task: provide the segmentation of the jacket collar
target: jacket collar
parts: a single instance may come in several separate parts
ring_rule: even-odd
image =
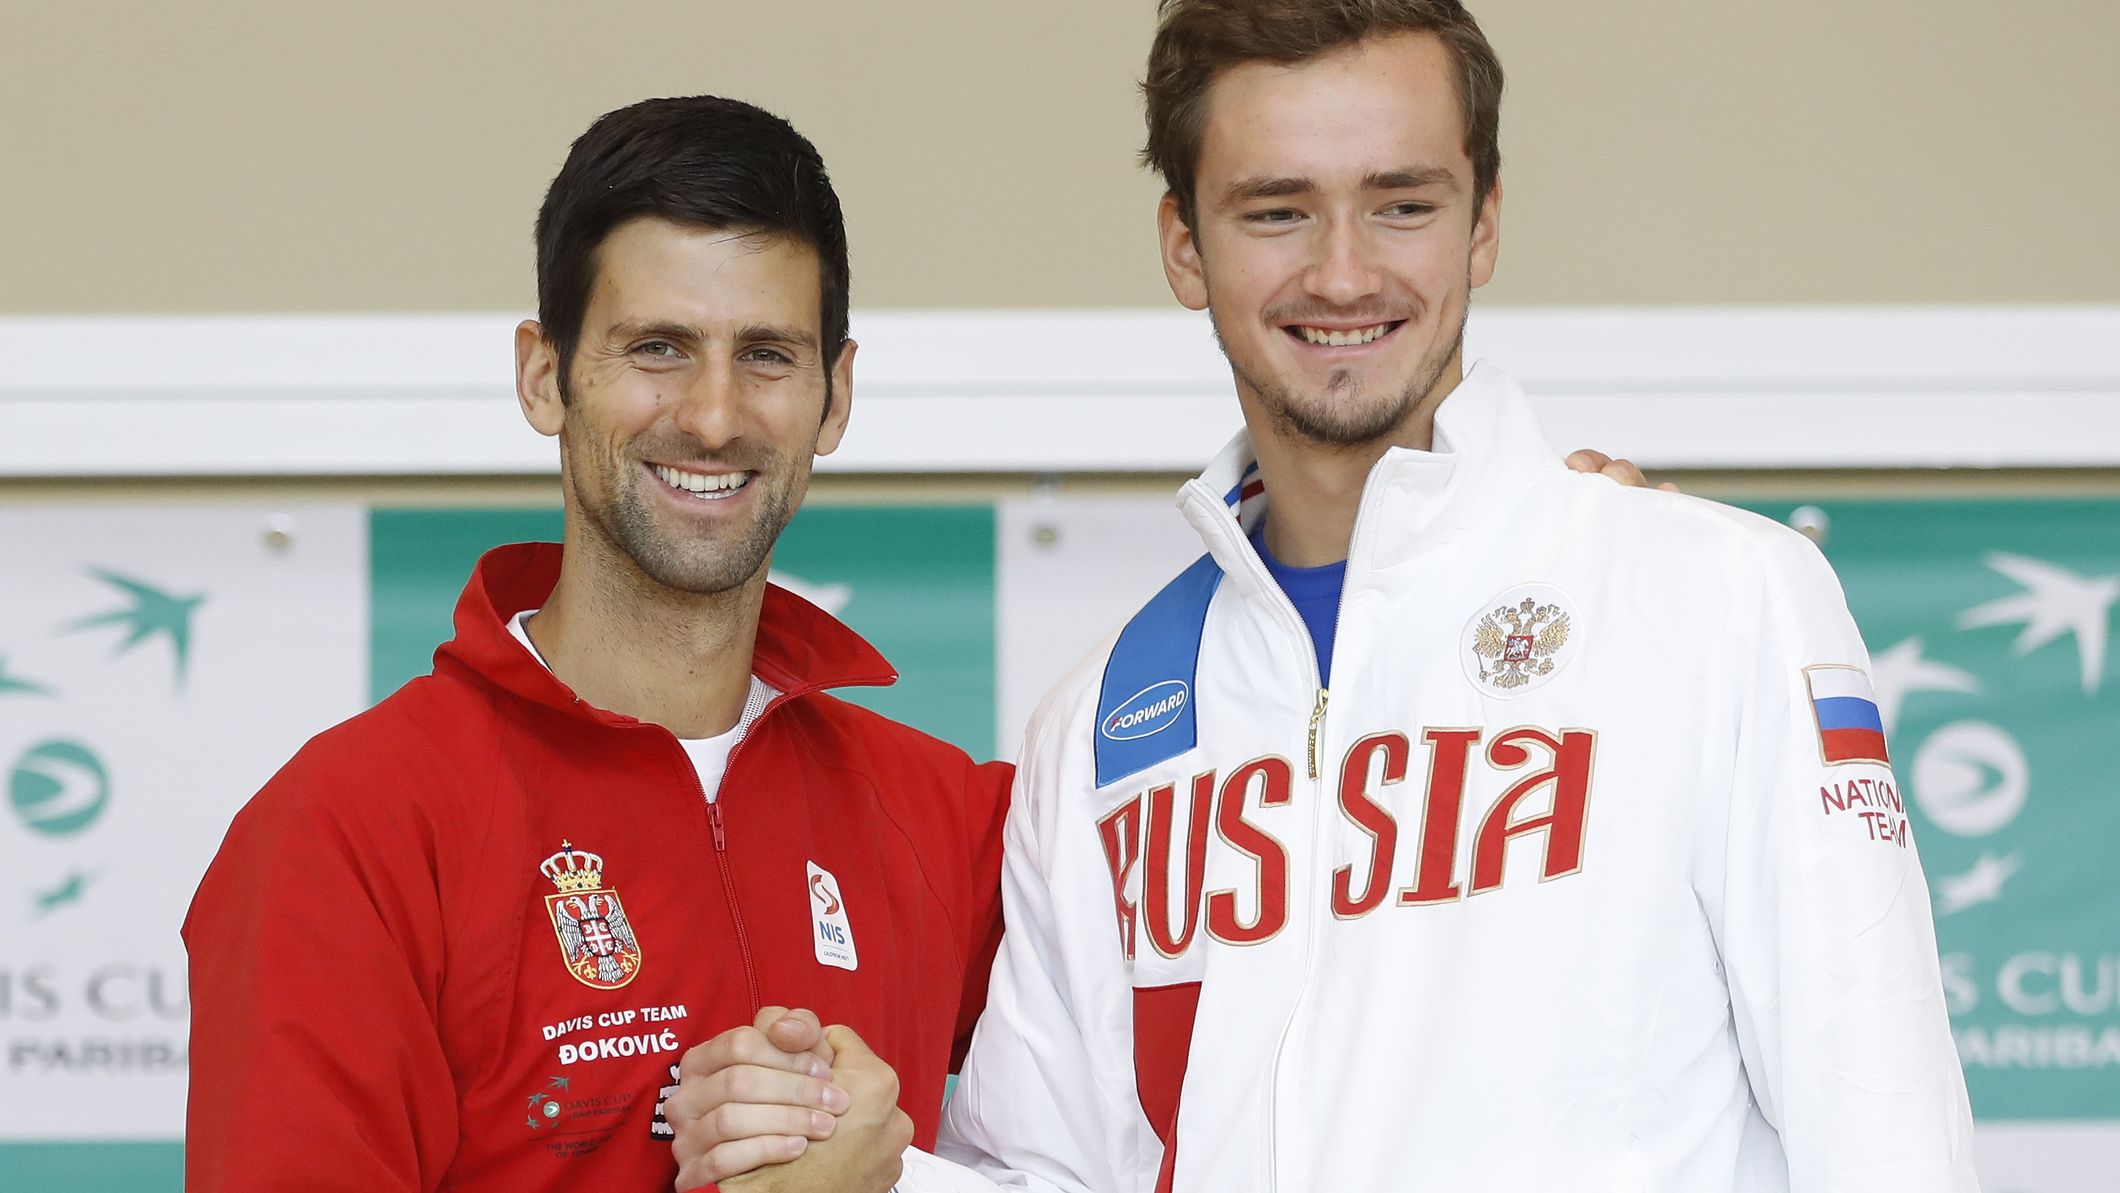
[[[1348,558],[1350,572],[1387,569],[1459,540],[1525,488],[1564,472],[1565,466],[1540,431],[1521,387],[1496,367],[1477,361],[1436,411],[1433,450],[1423,451],[1394,447],[1386,451],[1367,477]],[[1239,432],[1204,473],[1181,488],[1177,503],[1226,574],[1247,590],[1269,591],[1273,584],[1247,537],[1269,503],[1248,432]]]
[[[454,663],[518,698],[611,724],[633,724],[635,719],[606,712],[578,701],[571,690],[525,650],[509,631],[507,622],[522,611],[543,607],[557,583],[562,556],[560,544],[524,543],[497,547],[481,557],[454,611],[455,637],[436,651],[437,669]],[[769,585],[764,599],[752,662],[752,672],[788,697],[831,687],[893,684],[898,674],[875,648],[830,615],[784,589]]]

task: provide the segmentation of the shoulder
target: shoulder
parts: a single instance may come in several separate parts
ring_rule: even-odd
[[[487,696],[449,680],[429,676],[416,679],[374,706],[312,737],[252,798],[238,815],[237,827],[330,827],[342,833],[398,833],[411,826],[439,832],[479,810],[492,786],[499,749],[498,721]]]
[[[801,698],[802,712],[790,720],[805,755],[821,765],[836,767],[862,776],[893,820],[931,821],[941,816],[982,832],[984,823],[998,819],[1005,807],[1014,769],[1005,763],[979,762],[958,746],[875,711],[823,692]]]
[[[960,776],[975,763],[962,748],[915,727],[829,693],[818,692],[797,698],[802,712],[791,718],[796,731],[806,737],[805,747],[816,751],[812,756],[863,771],[889,770],[892,775],[914,774],[939,780]]]
[[[1712,563],[1722,584],[1737,580],[1765,587],[1839,591],[1830,566],[1812,540],[1774,519],[1724,503],[1684,493],[1617,485],[1603,478],[1570,473],[1563,482],[1575,513],[1586,522],[1581,529],[1632,566],[1649,566],[1698,572]]]
[[[234,818],[195,895],[187,925],[187,940],[225,940],[250,920],[230,909],[255,909],[291,900],[324,915],[382,913],[409,941],[440,905],[444,872],[464,872],[464,861],[477,856],[494,820],[501,769],[496,764],[497,721],[488,701],[471,690],[429,678],[415,681],[374,707],[314,736],[252,796]]]
[[[1045,773],[1091,748],[1098,719],[1111,708],[1139,699],[1152,700],[1158,692],[1188,693],[1211,605],[1221,587],[1222,572],[1211,556],[1203,555],[1177,574],[1100,641],[1050,689],[1033,714],[1025,734],[1023,761],[1027,773]]]
[[[1022,764],[1028,770],[1043,767],[1048,769],[1064,756],[1068,742],[1087,739],[1098,711],[1106,675],[1124,627],[1108,634],[1051,688],[1036,707],[1028,723],[1024,739]]]
[[[1836,572],[1815,543],[1779,521],[1716,501],[1666,491],[1621,487],[1586,476],[1585,500],[1595,513],[1587,532],[1598,536],[1608,565],[1628,576],[1642,608],[1653,608],[1676,624],[1692,624],[1731,641],[1736,648],[1803,656],[1813,662],[1861,662],[1867,658]]]

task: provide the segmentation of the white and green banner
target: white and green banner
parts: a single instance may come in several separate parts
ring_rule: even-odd
[[[7,801],[0,822],[0,1108],[0,1185],[25,1189],[174,1188],[183,1121],[188,1007],[180,926],[195,885],[235,810],[312,732],[361,708],[367,693],[368,536],[364,511],[353,508],[93,507],[0,509],[0,766]]]
[[[0,508],[0,852],[0,1172],[7,1187],[137,1191],[180,1188],[186,1015],[180,923],[196,880],[240,803],[306,738],[425,670],[476,554],[497,542],[558,536],[557,511],[207,505]],[[2120,1167],[2120,867],[2108,857],[2120,837],[2120,670],[2107,641],[2120,584],[2120,504],[2112,501],[1822,502],[1827,547],[1876,658],[1875,686],[1933,893],[1951,1005],[1975,1108],[1986,1186],[2000,1193],[2111,1193]],[[1200,547],[1165,498],[1048,498],[973,505],[814,506],[800,514],[773,561],[777,575],[869,636],[904,673],[897,687],[848,695],[986,755],[1011,752],[1035,699]]]

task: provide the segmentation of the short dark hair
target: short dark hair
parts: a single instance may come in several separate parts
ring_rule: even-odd
[[[619,224],[643,215],[712,228],[745,228],[790,238],[813,248],[820,261],[820,329],[827,376],[848,338],[849,276],[847,243],[840,203],[817,149],[785,120],[748,103],[714,96],[648,99],[600,116],[574,144],[547,192],[535,228],[539,318],[545,339],[556,348],[563,390],[581,334],[602,243]]]
[[[1204,136],[1208,93],[1217,74],[1249,60],[1296,64],[1367,38],[1402,32],[1431,32],[1440,38],[1451,57],[1464,132],[1464,147],[1474,166],[1474,203],[1482,204],[1500,175],[1499,116],[1504,77],[1498,58],[1476,22],[1459,0],[1159,0],[1160,19],[1143,82],[1148,132],[1141,160],[1161,173],[1187,227],[1195,226],[1195,171]]]

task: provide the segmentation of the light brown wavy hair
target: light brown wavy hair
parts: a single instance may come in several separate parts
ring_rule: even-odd
[[[1452,57],[1466,152],[1474,166],[1475,205],[1483,203],[1500,174],[1499,118],[1504,76],[1499,60],[1474,19],[1457,0],[1159,0],[1159,24],[1143,79],[1148,135],[1140,160],[1161,174],[1188,227],[1195,226],[1195,170],[1204,134],[1208,93],[1215,78],[1224,70],[1254,59],[1292,65],[1371,37],[1407,32],[1434,33]]]

